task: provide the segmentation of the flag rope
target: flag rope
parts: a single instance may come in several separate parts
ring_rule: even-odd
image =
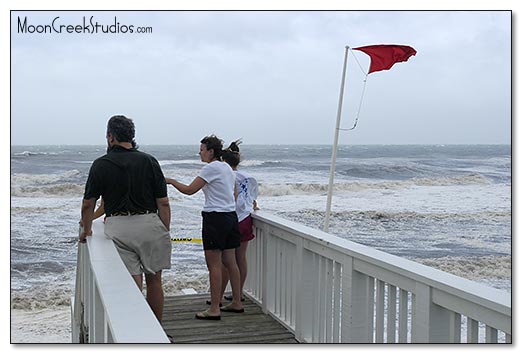
[[[353,126],[350,128],[339,128],[339,130],[346,131],[350,131],[355,129],[358,123],[361,109],[366,87],[368,75],[368,73],[365,73],[355,54],[351,48],[349,48],[359,67],[361,71],[365,76],[363,82],[363,87],[357,112],[354,122]]]

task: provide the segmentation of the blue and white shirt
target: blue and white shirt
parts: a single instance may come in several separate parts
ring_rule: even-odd
[[[238,194],[236,202],[236,212],[238,216],[238,221],[241,222],[246,218],[254,211],[253,206],[254,200],[256,200],[258,196],[258,184],[255,178],[252,177],[244,172],[240,171],[234,171],[236,176],[236,182]]]

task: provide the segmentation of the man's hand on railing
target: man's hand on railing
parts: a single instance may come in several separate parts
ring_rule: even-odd
[[[86,237],[88,236],[92,236],[92,230],[89,230],[87,233],[85,230],[82,221],[80,221],[79,238],[79,242],[81,243],[85,243],[86,241]]]

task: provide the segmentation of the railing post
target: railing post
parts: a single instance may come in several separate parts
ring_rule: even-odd
[[[314,290],[316,286],[313,275],[314,273],[314,269],[313,254],[305,248],[305,240],[299,240],[297,247],[298,256],[297,254],[298,284],[297,290],[296,323],[296,339],[301,342],[308,342],[312,341],[312,336],[314,321]]]
[[[303,273],[303,254],[304,250],[303,245],[303,238],[298,238],[296,245],[296,274],[294,274],[295,283],[296,291],[296,303],[295,310],[296,308],[295,321],[295,335],[297,340],[301,342],[304,341],[304,333],[303,322],[304,318],[303,313],[302,295]]]
[[[350,261],[344,264],[343,271],[343,321],[342,343],[369,343],[373,342],[373,323],[374,291],[374,278],[359,272],[353,270],[353,258],[349,257]]]
[[[95,343],[105,343],[107,339],[105,335],[105,329],[106,325],[105,316],[103,305],[100,296],[98,287],[94,285],[93,312],[94,316],[92,325],[91,334]]]
[[[452,343],[460,343],[461,341],[461,315],[454,312],[453,311],[450,315],[449,331],[450,335],[449,342]]]
[[[397,310],[397,288],[389,283],[388,286],[388,290],[387,313],[387,343],[396,343],[396,322],[397,318],[396,314]]]
[[[412,342],[417,343],[448,343],[451,339],[451,311],[445,309],[433,303],[432,300],[431,288],[425,284],[417,283],[415,288],[414,303],[414,311],[412,329]]]
[[[86,291],[87,296],[85,308],[86,312],[87,319],[88,333],[88,343],[95,343],[95,340],[93,332],[95,311],[94,312],[95,304],[94,306],[95,296],[95,280],[92,268],[89,264],[88,268],[87,285],[87,293]]]
[[[268,225],[265,224],[263,228],[262,249],[262,268],[260,269],[262,278],[261,285],[261,305],[263,313],[267,314],[268,310],[268,266],[268,248],[270,235],[269,230],[270,232]]]
[[[71,300],[71,343],[80,343],[80,337],[82,321],[82,283],[83,279],[82,275],[83,259],[84,248],[82,244],[78,244],[77,266],[76,268],[75,291],[74,297]]]

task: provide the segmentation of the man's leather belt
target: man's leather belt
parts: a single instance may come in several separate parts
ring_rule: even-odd
[[[147,210],[143,211],[118,211],[107,215],[107,217],[118,216],[122,216],[141,215],[155,213],[158,211],[156,210]]]

